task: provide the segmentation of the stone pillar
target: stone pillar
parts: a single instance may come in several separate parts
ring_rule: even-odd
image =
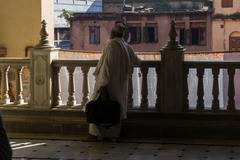
[[[161,66],[160,70],[161,84],[161,111],[165,113],[175,113],[182,112],[183,108],[183,67],[184,55],[184,51],[183,47],[179,45],[178,41],[176,41],[177,34],[176,31],[175,27],[175,23],[173,20],[171,23],[171,27],[169,35],[170,39],[166,47],[165,47],[160,51],[161,55]]]
[[[44,20],[42,23],[41,35],[41,39],[38,44],[34,49],[31,55],[31,98],[30,102],[33,107],[35,108],[48,109],[52,107],[51,96],[52,98],[52,83],[51,85],[52,79],[52,69],[51,64],[53,59],[58,59],[58,49],[54,48],[53,47],[49,45],[47,38],[48,35],[46,31],[46,23]]]

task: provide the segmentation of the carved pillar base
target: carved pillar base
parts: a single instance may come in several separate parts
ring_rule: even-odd
[[[50,48],[35,48],[32,53],[31,56],[31,102],[30,102],[34,107],[44,109],[48,109],[52,107],[51,96],[52,98],[52,69],[51,64],[53,59],[58,59],[58,49],[48,47]]]

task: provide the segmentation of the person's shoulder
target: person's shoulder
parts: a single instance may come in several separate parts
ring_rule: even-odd
[[[134,51],[133,47],[128,44],[126,45],[128,50],[128,51],[134,53]]]
[[[108,46],[118,46],[119,44],[119,43],[118,39],[111,39],[110,41],[109,39]]]

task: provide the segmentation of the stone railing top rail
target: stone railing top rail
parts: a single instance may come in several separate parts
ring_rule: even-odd
[[[194,68],[202,67],[207,68],[211,68],[215,67],[220,68],[240,68],[240,61],[236,61],[233,60],[229,61],[188,61],[184,62],[185,66],[187,66],[191,68],[191,67]]]
[[[80,53],[95,54],[100,54],[103,52],[101,51],[96,51],[82,50],[69,50],[61,49],[60,52],[64,53],[65,52]],[[158,52],[136,52],[136,54],[142,55],[143,54],[147,54],[145,53],[150,54],[154,54],[158,55],[160,53]]]
[[[83,60],[71,59],[56,59],[58,60],[53,60],[52,64],[55,66],[59,66],[57,67],[64,66],[68,66],[72,65],[77,66],[85,66],[83,65],[90,66],[96,66],[96,65],[98,61],[98,60],[87,59]]]
[[[25,58],[13,57],[1,57],[0,60],[0,65],[3,64],[12,64],[10,65],[15,64],[19,64],[24,65],[22,64],[26,65],[30,64],[30,59],[29,58]]]
[[[240,53],[240,51],[187,51],[183,54],[219,54],[223,53],[221,54],[232,53]],[[63,53],[66,52],[80,53],[95,54],[100,54],[103,52],[101,51],[97,51],[81,50],[68,50],[62,49],[59,51]],[[159,51],[154,52],[150,52],[147,51],[143,52],[136,52],[136,54],[141,55],[147,54],[154,55],[159,55]]]
[[[75,66],[96,66],[98,62],[98,60],[86,59],[82,60],[70,59],[59,59],[57,60],[53,60],[52,64],[55,66],[61,67],[62,66],[72,66],[70,65]],[[142,59],[140,67],[141,66],[155,67],[158,66],[160,63],[160,61],[152,60],[143,60]]]
[[[240,51],[187,51],[183,54],[220,54],[235,53],[240,53]]]
[[[238,51],[219,51],[215,52],[209,51],[187,51],[189,52],[185,52],[185,57],[184,55],[185,60],[198,60],[196,59],[207,61],[211,59],[217,59],[217,60],[221,59],[223,60],[225,55],[232,54],[230,55],[237,53],[239,56],[240,52]],[[100,59],[101,55],[101,51],[90,51],[72,50],[61,50],[59,56],[60,58],[65,59],[96,59],[96,60]],[[140,59],[145,60],[160,60],[161,58],[161,56],[159,52],[136,52],[136,53]]]

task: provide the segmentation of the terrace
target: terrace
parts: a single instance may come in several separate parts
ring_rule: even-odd
[[[141,65],[133,68],[133,76],[129,80],[128,107],[128,119],[123,122],[122,138],[154,139],[169,138],[211,138],[238,139],[240,131],[239,102],[239,78],[237,73],[240,68],[240,63],[237,61],[228,61],[224,60],[224,56],[228,54],[236,55],[239,53],[208,53],[209,57],[215,57],[210,61],[197,61],[201,55],[207,53],[185,53],[184,49],[175,41],[175,27],[172,22],[168,45],[158,53],[147,53],[143,54],[139,53],[140,58],[146,56],[152,60],[142,60]],[[2,95],[0,108],[4,114],[4,118],[9,135],[16,138],[23,137],[55,138],[76,139],[86,136],[88,127],[85,118],[85,114],[82,110],[82,106],[88,102],[94,83],[94,78],[90,75],[98,61],[98,53],[93,54],[95,58],[85,57],[78,59],[61,58],[66,51],[59,51],[59,49],[50,47],[45,41],[46,36],[42,36],[38,47],[34,48],[30,58],[1,58],[0,63],[2,80],[1,83],[1,91]],[[10,77],[8,73],[11,69],[15,74],[15,93],[16,97],[12,100],[9,90]],[[136,75],[140,72],[140,77]]]

